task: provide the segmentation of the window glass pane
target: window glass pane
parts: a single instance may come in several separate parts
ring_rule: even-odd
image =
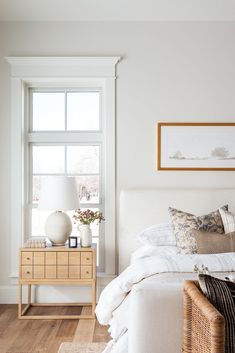
[[[33,146],[33,173],[36,174],[51,174],[64,173],[65,169],[65,150],[63,146]]]
[[[37,203],[39,202],[39,198],[41,187],[41,177],[39,176],[33,176],[33,182],[32,199],[32,203]]]
[[[99,130],[99,113],[100,109],[99,104],[99,100],[100,92],[68,92],[67,95],[67,130]]]
[[[70,146],[72,147],[67,147],[67,171],[68,173],[79,174],[83,174],[98,173],[99,171],[99,146]]]
[[[46,131],[53,130],[60,131],[65,129],[65,93],[61,92],[33,92],[33,131]]]
[[[97,176],[82,176],[76,177],[76,179],[78,187],[80,202],[83,203],[99,203],[99,176],[95,175]]]

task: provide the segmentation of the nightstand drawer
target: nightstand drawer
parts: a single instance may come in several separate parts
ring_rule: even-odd
[[[21,255],[21,261],[22,265],[29,265],[33,264],[33,252],[28,252],[28,251],[26,252],[22,252]]]
[[[42,251],[38,252],[34,252],[33,255],[33,264],[36,265],[44,265],[45,261],[45,256],[44,252],[40,252]]]
[[[81,262],[80,257],[80,252],[70,252],[69,255],[69,265],[80,265]]]
[[[32,279],[33,277],[33,273],[32,266],[22,266],[21,269],[21,275],[22,279]]]
[[[57,265],[68,265],[68,252],[57,252]]]
[[[91,279],[92,277],[92,266],[81,266],[81,279]]]
[[[48,265],[50,266],[45,266],[45,278],[48,279],[56,279],[57,275],[56,277],[56,266],[54,265]]]
[[[33,266],[33,278],[36,279],[44,279],[45,275],[45,271],[44,266],[40,265],[35,265],[37,266]]]
[[[57,268],[57,279],[68,279],[68,266],[58,265]]]
[[[46,252],[46,265],[56,265],[56,259],[57,253],[55,252]]]
[[[90,252],[81,252],[81,265],[92,265],[92,253]]]
[[[80,266],[69,266],[69,278],[72,279],[80,279]]]

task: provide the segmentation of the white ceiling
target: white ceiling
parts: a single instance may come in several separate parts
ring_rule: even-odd
[[[231,21],[235,20],[235,0],[0,0],[0,21],[201,21]]]

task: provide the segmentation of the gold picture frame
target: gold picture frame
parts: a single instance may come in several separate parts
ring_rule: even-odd
[[[235,123],[169,123],[159,122],[157,125],[157,134],[158,138],[157,145],[157,170],[164,171],[164,170],[173,171],[228,171],[235,171]]]

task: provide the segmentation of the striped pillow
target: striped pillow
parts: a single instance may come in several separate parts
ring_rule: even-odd
[[[225,232],[226,233],[234,232],[235,230],[235,215],[232,213],[222,208],[220,208],[219,211],[222,219]]]
[[[217,278],[207,275],[203,274],[199,274],[199,282],[201,289],[208,299],[216,308],[223,316],[225,320],[225,353],[235,353],[235,283],[221,280]]]

